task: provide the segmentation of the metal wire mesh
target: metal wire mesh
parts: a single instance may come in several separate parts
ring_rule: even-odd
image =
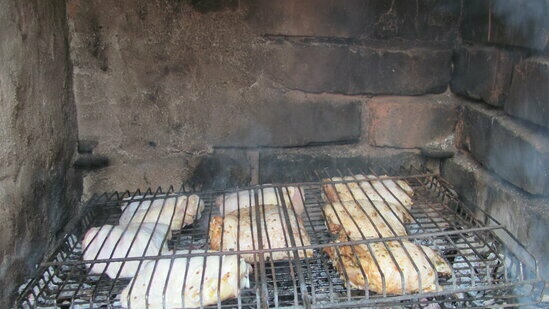
[[[300,188],[300,198],[304,205],[304,211],[301,215],[303,226],[310,238],[310,244],[297,246],[296,239],[287,239],[286,248],[271,248],[262,244],[250,251],[235,250],[231,254],[254,253],[249,287],[241,286],[237,298],[219,301],[209,307],[228,308],[303,307],[308,308],[354,307],[433,308],[506,307],[539,303],[544,283],[539,276],[535,259],[496,221],[481,212],[470,210],[461,203],[446,182],[436,175],[422,170],[404,169],[395,171],[349,170],[325,170],[317,172],[309,182],[258,186],[245,189],[258,201],[259,192],[271,187],[283,194],[290,185]],[[93,274],[82,259],[82,237],[90,227],[117,224],[121,214],[121,203],[160,199],[175,195],[187,195],[192,193],[184,188],[177,190],[170,188],[166,191],[129,192],[97,195],[91,198],[85,212],[67,226],[67,235],[37,271],[37,275],[25,286],[16,304],[18,308],[121,308],[120,293],[130,282],[129,278],[111,278],[105,274]],[[404,223],[407,234],[381,238],[366,238],[336,242],[338,238],[327,227],[323,207],[326,203],[325,185],[348,184],[353,180],[332,181],[328,178],[358,174],[374,174],[391,175],[383,179],[402,180],[413,189],[413,205],[409,210],[412,220]],[[352,288],[347,277],[335,268],[334,262],[326,252],[330,247],[339,253],[342,246],[362,245],[370,248],[376,244],[386,245],[390,242],[408,242],[429,247],[442,256],[451,267],[451,275],[437,277],[434,291],[387,294]],[[198,193],[206,205],[201,218],[192,224],[171,232],[165,240],[170,250],[209,249],[209,232],[212,218],[221,214],[215,204],[216,198],[242,189]],[[229,254],[207,252],[197,253],[187,252],[174,255],[101,260],[106,263],[137,261],[142,264],[148,260]],[[287,253],[288,259],[276,260],[268,258],[280,250]],[[312,249],[312,255],[298,254]]]

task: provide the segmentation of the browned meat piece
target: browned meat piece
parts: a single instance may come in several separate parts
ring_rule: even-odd
[[[329,247],[325,249],[342,279],[350,284],[351,288],[366,289],[378,293],[394,294],[398,295],[419,292],[436,292],[437,280],[437,275],[451,275],[451,269],[445,260],[429,247],[417,245],[405,240],[400,241],[391,241],[357,245],[336,247]]]
[[[325,183],[323,186],[324,194],[328,201],[337,202],[349,201],[365,199],[369,199],[373,201],[383,201],[403,206],[409,210],[413,204],[412,197],[414,193],[411,187],[405,181],[401,180],[383,179],[383,175],[379,178],[372,175],[365,176],[358,174],[358,175],[343,177],[334,177],[330,179],[325,179],[326,182],[333,181],[345,181],[345,183]]]
[[[386,204],[382,202],[363,200],[353,201],[328,203],[324,205],[323,211],[327,221],[328,228],[332,233],[336,234],[343,230],[351,239],[356,240],[367,238],[372,238],[402,236],[407,235],[403,222],[410,220],[409,214],[402,206],[394,204]]]
[[[246,208],[234,211],[228,214],[224,217],[217,216],[212,219],[209,232],[210,248],[214,250],[226,251],[241,250],[276,249],[280,249],[292,247],[291,236],[295,241],[295,246],[305,246],[310,245],[310,240],[301,217],[296,215],[292,212],[288,210],[289,222],[289,226],[286,221],[283,208],[275,205],[265,205],[256,207]],[[278,260],[285,259],[292,257],[291,251],[273,251],[272,255],[268,253],[264,254],[266,259]],[[312,250],[298,250],[299,257],[312,256]],[[242,254],[246,261],[250,262],[254,262],[254,254]],[[260,228],[258,228],[256,213],[256,208],[260,208]],[[261,232],[262,247],[260,248],[258,240],[258,230],[262,231]]]

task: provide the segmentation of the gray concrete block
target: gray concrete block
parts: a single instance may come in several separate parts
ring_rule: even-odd
[[[464,123],[463,133],[464,145],[477,160],[504,179],[532,194],[549,195],[549,136],[543,131],[537,130],[524,125],[512,119],[500,111],[489,110],[479,104],[466,104],[463,115]]]
[[[398,48],[386,46],[374,48],[359,44],[289,41],[279,41],[265,45],[271,56],[266,68],[266,73],[279,82],[289,88],[318,93],[325,92],[351,94],[380,94],[403,95],[419,95],[427,93],[440,93],[446,90],[450,77],[451,51],[447,49],[421,47],[407,48]]]
[[[403,148],[419,148],[431,145],[444,143],[453,133],[457,120],[457,104],[455,100],[445,95],[431,96],[403,97],[383,96],[375,97],[367,103],[367,107],[370,118],[368,124],[368,131],[369,143],[375,146]]]
[[[511,87],[509,91],[509,95],[505,103],[505,111],[511,115],[545,127],[549,129],[549,57],[538,57],[525,60],[515,67]]]
[[[500,48],[480,46],[468,46],[457,49],[454,55],[454,68],[450,85],[453,92],[472,99],[481,100],[489,104],[496,106],[503,106],[511,82],[514,66],[518,61],[521,55],[519,53],[505,50]]]

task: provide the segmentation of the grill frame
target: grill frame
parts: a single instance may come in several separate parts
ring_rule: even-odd
[[[347,170],[325,169],[304,177],[305,181],[201,192],[192,186],[182,186],[177,190],[173,188],[130,192],[96,194],[88,201],[81,215],[70,222],[65,229],[66,235],[57,245],[55,250],[41,263],[35,275],[23,289],[15,304],[15,308],[98,308],[103,306],[120,309],[116,296],[130,279],[114,279],[88,274],[78,251],[81,237],[90,226],[117,223],[117,216],[122,199],[144,195],[154,199],[162,195],[198,193],[206,204],[199,222],[172,234],[171,245],[179,249],[206,248],[210,220],[216,213],[215,196],[241,190],[259,190],[272,187],[282,191],[289,185],[306,188],[303,198],[306,210],[302,217],[311,240],[311,246],[297,246],[287,249],[260,249],[249,251],[236,251],[231,254],[258,253],[256,262],[252,264],[254,271],[250,276],[253,284],[249,289],[242,289],[240,297],[210,306],[219,308],[238,307],[302,307],[311,308],[396,306],[404,308],[419,308],[435,302],[442,308],[477,307],[486,308],[504,304],[509,307],[540,303],[544,283],[541,278],[536,260],[515,237],[493,218],[479,208],[466,206],[460,201],[447,182],[435,173],[413,167],[409,169],[387,170]],[[348,288],[321,249],[328,247],[404,240],[405,238],[417,243],[434,245],[439,252],[446,251],[446,258],[462,258],[464,266],[453,268],[453,282],[439,281],[436,292],[401,295],[383,295]],[[405,179],[415,191],[412,213],[416,227],[407,224],[407,230],[417,228],[416,233],[380,239],[364,239],[333,244],[334,236],[327,230],[322,212],[322,184],[346,183],[322,180],[330,177],[357,174],[384,174],[383,179]],[[504,278],[477,282],[479,277],[463,271],[468,267],[475,271],[481,268],[491,269],[495,260],[502,263],[495,272]],[[221,252],[175,254],[168,257],[143,257],[100,260],[104,262],[153,260],[157,259],[228,254]],[[287,251],[290,258],[282,261],[268,261],[265,257],[274,251]],[[298,258],[297,250],[315,249],[313,258]],[[96,295],[85,301],[80,301],[87,292]],[[76,278],[77,283],[70,283],[66,276]],[[87,284],[97,278],[95,286]],[[470,250],[472,254],[458,254]],[[484,303],[479,301],[483,298],[488,298]],[[40,300],[46,306],[38,306]],[[448,253],[452,249],[458,253]]]

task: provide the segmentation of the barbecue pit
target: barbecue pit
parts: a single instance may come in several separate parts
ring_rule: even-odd
[[[128,286],[150,285],[146,277],[151,269],[170,267],[173,258],[176,270],[201,264],[200,259],[229,262],[220,264],[244,277],[236,289],[214,299],[213,307],[375,307],[434,308],[527,306],[545,308],[549,299],[549,247],[545,245],[549,229],[549,93],[548,0],[419,0],[415,1],[345,0],[126,0],[112,1],[56,0],[46,1],[0,0],[0,169],[0,307],[120,308]],[[356,187],[355,178],[340,183],[329,178],[361,174],[401,181],[414,188],[413,205],[386,205],[392,199],[337,202],[323,212],[327,200],[337,199],[329,188]],[[308,211],[301,218],[285,208],[298,200],[284,200],[244,211],[251,219],[243,221],[217,214],[214,198],[249,189],[247,197],[258,203],[265,194],[296,192]],[[174,200],[196,200],[190,193],[200,197],[198,222],[189,225],[188,217],[130,227],[121,224],[162,210],[131,212],[123,207],[149,204],[169,206]],[[117,241],[134,253],[117,261],[107,253],[108,272],[98,274],[102,262],[86,260],[85,235],[120,235],[127,235]],[[266,232],[249,233],[217,243],[224,224],[237,220],[235,236],[245,226],[291,224],[288,233],[278,233],[274,243],[283,242],[283,248],[272,248]],[[360,276],[375,277],[375,267],[365,270],[350,262],[353,249],[378,269],[398,260],[402,267],[390,281],[421,281],[383,289],[383,278],[360,282]],[[215,281],[208,271],[202,280],[199,270],[186,293]],[[352,226],[359,222],[378,238],[360,238]],[[251,253],[236,248],[232,241],[255,245]],[[126,237],[133,232],[142,240],[153,234],[153,240],[130,243]],[[390,247],[393,253],[374,259],[367,252],[383,252]],[[257,260],[242,265],[234,254]],[[354,269],[350,276],[338,260]],[[116,275],[120,262],[129,267]],[[374,217],[383,210],[389,217]],[[440,267],[425,275],[422,270]],[[178,208],[165,207],[163,214]],[[158,250],[169,255],[156,257]]]
[[[290,184],[260,185],[246,188],[257,200],[263,191],[272,188],[282,193],[291,185],[303,189],[301,198],[304,203],[303,224],[311,238],[311,245],[297,247],[295,239],[287,239],[287,248],[269,249],[266,243],[256,250],[235,251],[230,254],[255,253],[250,288],[242,288],[237,299],[222,301],[208,307],[233,308],[302,307],[306,308],[345,307],[415,308],[419,307],[454,308],[509,306],[534,304],[539,303],[543,286],[536,259],[500,224],[484,212],[467,208],[440,176],[423,169],[401,170],[395,175],[395,171],[384,171],[378,179],[404,180],[414,190],[411,222],[406,224],[408,236],[356,240],[345,243],[334,243],[336,237],[328,231],[322,208],[327,202],[323,200],[321,184],[351,184],[353,180],[337,181],[325,181],[331,177],[357,174],[372,174],[372,170],[346,171],[324,170],[316,174],[318,180]],[[161,189],[132,192],[118,192],[95,195],[89,202],[82,215],[68,226],[66,235],[48,260],[41,264],[36,277],[29,282],[18,301],[21,308],[120,308],[120,293],[131,280],[123,278],[109,278],[105,273],[91,274],[82,259],[82,234],[91,227],[118,223],[121,204],[149,200],[161,200],[176,194],[191,194],[183,187],[175,189],[171,187],[165,191]],[[327,247],[355,244],[385,243],[404,240],[428,246],[441,254],[452,267],[451,276],[438,278],[435,291],[398,295],[382,294],[351,288],[335,269],[324,251]],[[229,194],[237,189],[228,189],[221,191],[197,192],[206,204],[201,218],[191,225],[172,232],[172,238],[168,239],[170,250],[208,249],[208,233],[212,217],[220,213],[215,204],[216,197]],[[179,253],[157,256],[151,259],[170,259],[176,257],[219,255],[219,252]],[[147,261],[152,257],[121,258],[96,260],[109,264],[121,261]],[[276,251],[287,252],[288,259],[274,261],[269,258]],[[314,249],[313,257],[301,256],[297,252]],[[265,220],[260,216],[253,219]]]

